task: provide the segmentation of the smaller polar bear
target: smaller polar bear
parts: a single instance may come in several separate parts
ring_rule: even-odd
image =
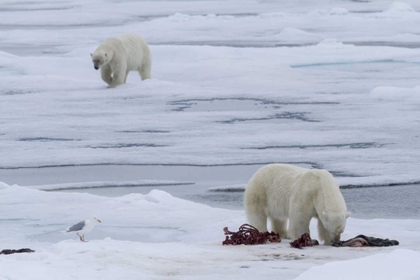
[[[125,83],[129,72],[132,71],[138,71],[142,80],[149,79],[151,78],[151,54],[148,45],[141,36],[128,34],[117,38],[112,37],[105,40],[91,55],[95,70],[101,69],[101,78],[107,83],[109,88],[112,88]]]
[[[295,240],[305,233],[310,234],[309,228],[310,220],[314,217],[318,219],[318,231],[320,239],[326,244],[330,244],[339,240],[346,226],[346,219],[351,215],[347,210],[345,202],[338,185],[331,174],[327,170],[308,169],[286,164],[270,164],[259,169],[251,179],[245,190],[245,208],[248,221],[260,231],[267,231],[267,218],[271,220],[272,231],[279,233],[281,237]],[[287,220],[289,220],[289,228],[287,231]]]

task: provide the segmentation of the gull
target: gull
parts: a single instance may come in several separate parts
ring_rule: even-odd
[[[84,238],[84,234],[89,232],[95,227],[97,223],[101,223],[101,222],[98,218],[94,217],[93,218],[82,221],[72,226],[65,231],[68,232],[75,232],[79,237],[81,242],[87,242]]]

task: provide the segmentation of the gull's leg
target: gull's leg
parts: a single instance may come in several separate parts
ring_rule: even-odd
[[[83,243],[84,239],[82,238],[83,237],[79,235],[79,233],[76,234],[79,236],[81,242],[82,241]]]
[[[86,242],[88,241],[85,241],[84,236],[85,235],[82,235],[83,240],[81,241]]]

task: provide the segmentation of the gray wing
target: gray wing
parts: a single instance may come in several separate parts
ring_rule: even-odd
[[[67,228],[67,232],[79,231],[83,229],[85,225],[85,221],[81,221],[83,222],[80,222],[74,225],[68,229]]]

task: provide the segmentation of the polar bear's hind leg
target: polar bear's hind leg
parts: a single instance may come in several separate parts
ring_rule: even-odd
[[[139,69],[138,68],[139,76],[140,74],[142,80],[149,79],[151,79],[151,64],[150,53],[149,51],[144,54],[148,56],[146,58],[145,56],[143,63]]]
[[[272,228],[271,230],[279,234],[281,238],[287,238],[287,220],[281,219],[283,220],[277,219],[270,218],[271,222]]]
[[[125,84],[129,73],[129,71],[126,71],[125,78],[124,77],[124,82]]]
[[[150,64],[146,64],[141,67],[140,66],[139,73],[142,80],[151,79],[152,77],[151,73],[151,69]]]
[[[249,224],[253,226],[259,230],[261,232],[266,232],[267,230],[267,216],[263,209],[259,208],[254,205],[248,205],[246,208],[246,213],[248,220]]]

